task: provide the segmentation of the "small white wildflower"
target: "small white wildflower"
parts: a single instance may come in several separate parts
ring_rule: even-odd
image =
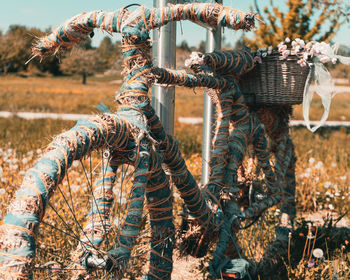
[[[312,165],[314,164],[316,160],[314,160],[316,159],[312,157],[310,158],[309,159],[309,164]]]
[[[322,169],[323,167],[323,163],[320,161],[319,160],[315,166],[315,169]]]
[[[28,161],[27,158],[24,157],[22,160],[22,162],[23,164],[27,164]]]
[[[347,176],[345,175],[338,178],[341,180],[346,180]]]
[[[6,192],[5,189],[1,188],[0,188],[0,195],[6,194],[4,193]]]
[[[286,43],[290,43],[291,39],[290,41],[290,38],[287,37],[285,40]]]
[[[335,162],[332,162],[331,165],[331,167],[335,168],[337,165]]]
[[[37,154],[41,154],[42,152],[42,150],[41,149],[37,149],[36,152]]]
[[[315,248],[313,251],[313,256],[316,258],[322,258],[324,254],[322,249],[318,248]]]
[[[337,58],[332,58],[332,63],[335,64],[336,64],[337,60]]]
[[[328,205],[329,210],[334,210],[334,206],[331,204]]]
[[[326,189],[330,187],[332,184],[332,183],[328,181],[324,183],[324,188],[326,188]]]

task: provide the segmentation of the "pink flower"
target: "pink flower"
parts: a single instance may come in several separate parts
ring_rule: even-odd
[[[305,67],[306,66],[306,62],[302,59],[298,60],[297,62],[301,67]]]
[[[262,62],[262,61],[261,57],[257,56],[255,57],[254,58],[254,62],[256,63],[257,62],[261,64]]]
[[[57,264],[55,264],[51,266],[51,269],[54,271],[59,271],[60,269],[59,265]]]
[[[282,50],[282,55],[285,60],[290,54],[290,50],[284,50],[283,52]]]
[[[331,60],[330,57],[326,56],[322,56],[320,59],[320,60],[322,63],[326,63],[330,61]]]
[[[278,50],[281,52],[285,51],[286,49],[287,51],[287,46],[283,44],[281,45],[280,45]]]

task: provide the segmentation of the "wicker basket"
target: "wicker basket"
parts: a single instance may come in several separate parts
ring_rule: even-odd
[[[305,84],[311,67],[301,67],[297,62],[299,58],[292,54],[285,59],[277,52],[275,52],[262,59],[262,64],[257,64],[253,70],[241,77],[240,83],[240,87],[244,95],[247,104],[252,105],[286,105],[301,104],[303,100],[303,95]]]

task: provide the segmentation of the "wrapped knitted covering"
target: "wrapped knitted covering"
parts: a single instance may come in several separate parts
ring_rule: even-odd
[[[97,149],[106,149],[112,158],[105,168],[106,177],[96,180],[94,188],[95,195],[81,239],[87,238],[85,245],[79,247],[72,254],[77,263],[71,279],[89,279],[88,257],[100,253],[98,247],[108,233],[110,206],[113,202],[112,191],[118,166],[127,162],[135,167],[134,180],[124,223],[112,249],[106,253],[105,268],[120,278],[123,274],[140,231],[143,209],[148,208],[151,231],[150,242],[149,268],[143,279],[171,279],[173,250],[175,238],[175,230],[173,222],[173,201],[169,178],[178,190],[184,202],[191,226],[197,230],[181,233],[183,251],[198,256],[204,255],[210,243],[217,241],[217,246],[210,264],[210,272],[215,277],[219,277],[229,260],[225,253],[229,245],[236,242],[235,232],[239,229],[241,220],[255,218],[268,208],[278,203],[287,192],[291,198],[284,206],[293,205],[295,181],[294,174],[295,154],[287,130],[271,135],[275,147],[276,165],[274,169],[270,166],[270,153],[263,118],[246,106],[243,95],[238,86],[237,77],[251,70],[255,66],[252,56],[248,49],[233,51],[219,51],[203,55],[202,60],[189,62],[196,73],[153,67],[150,52],[151,46],[149,34],[151,30],[175,21],[188,20],[215,27],[220,26],[235,29],[249,30],[254,27],[255,13],[246,13],[214,3],[191,3],[149,9],[142,5],[134,11],[123,8],[113,12],[96,11],[79,14],[66,22],[49,35],[41,39],[33,48],[33,57],[43,58],[48,55],[69,48],[93,35],[93,28],[122,33],[122,49],[124,61],[124,82],[117,99],[120,106],[116,114],[109,113],[94,117],[86,121],[80,121],[69,131],[57,136],[37,164],[27,172],[0,230],[0,273],[4,279],[31,279],[35,254],[36,238],[40,222],[43,218],[48,201],[74,160],[78,160]],[[210,180],[201,189],[187,168],[176,141],[165,132],[159,119],[151,105],[148,93],[149,87],[154,83],[210,88],[210,95],[217,108],[217,118],[210,167]],[[238,202],[237,173],[249,144],[251,144],[269,190],[269,195],[265,200],[256,201],[242,210]],[[102,186],[110,195],[100,196]],[[288,177],[287,187],[281,190],[286,177]],[[286,119],[281,126],[289,127]],[[92,239],[92,232],[96,233]]]

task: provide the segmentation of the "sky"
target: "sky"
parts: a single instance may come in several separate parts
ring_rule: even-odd
[[[0,0],[0,29],[5,33],[10,25],[17,24],[39,28],[42,30],[58,26],[67,19],[75,15],[85,11],[100,10],[112,11],[133,3],[143,4],[148,7],[152,7],[154,0],[145,0],[141,1],[131,0],[63,0],[56,1],[48,0]],[[205,40],[206,36],[205,29],[189,22],[177,23],[177,44],[179,44],[184,40],[188,41],[189,46],[197,46],[201,40]],[[350,23],[344,25],[334,39],[337,43],[350,46]],[[230,6],[245,11],[249,11],[249,7],[253,4],[254,0],[223,0],[224,5]],[[241,31],[234,31],[225,29],[224,35],[227,43],[234,44],[242,35]],[[96,31],[92,43],[94,46],[98,46],[102,38],[109,35],[100,31]],[[114,35],[111,40],[118,40],[120,35]],[[276,0],[273,2],[283,4],[284,0]],[[260,0],[261,3],[268,2],[265,0]]]

